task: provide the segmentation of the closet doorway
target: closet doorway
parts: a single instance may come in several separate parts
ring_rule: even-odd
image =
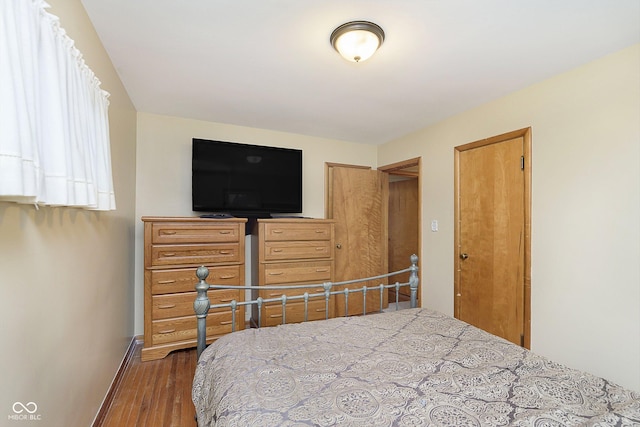
[[[421,163],[420,158],[415,158],[404,161],[380,167],[379,170],[387,174],[389,183],[388,213],[388,234],[387,239],[389,271],[396,271],[407,267],[411,254],[420,255],[421,239],[421,203],[420,180]],[[407,301],[411,295],[409,289],[405,287],[400,290],[399,301]],[[410,273],[406,273],[394,279],[403,282],[408,281]],[[395,302],[396,298],[395,290],[389,290],[389,302]],[[418,301],[420,301],[420,286],[418,292]]]

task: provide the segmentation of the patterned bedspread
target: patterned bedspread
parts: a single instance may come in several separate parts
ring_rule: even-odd
[[[395,312],[240,331],[224,336],[207,348],[199,360],[193,384],[193,398],[200,426],[428,426],[640,426],[640,395],[592,375],[567,368],[453,318],[425,309],[408,309]]]

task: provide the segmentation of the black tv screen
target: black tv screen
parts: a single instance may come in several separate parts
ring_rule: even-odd
[[[275,213],[302,213],[302,150],[199,139],[194,138],[192,148],[192,207],[194,211],[202,211],[235,215],[258,216]]]

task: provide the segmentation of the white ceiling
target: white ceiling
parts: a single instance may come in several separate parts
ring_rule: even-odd
[[[81,0],[84,5],[135,106],[138,111],[240,125],[371,144],[384,143],[514,91],[636,43],[640,42],[640,0],[259,0]],[[381,26],[387,35],[384,44],[370,60],[357,64],[342,59],[332,48],[328,38],[335,27],[350,20],[370,20]]]

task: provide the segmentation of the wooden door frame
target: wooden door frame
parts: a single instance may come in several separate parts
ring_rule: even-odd
[[[459,202],[460,188],[459,175],[460,171],[459,158],[461,152],[472,149],[520,137],[523,138],[524,172],[524,298],[524,323],[523,327],[524,337],[524,347],[530,350],[531,346],[531,172],[531,127],[528,127],[481,140],[454,147],[454,210],[455,214],[454,231],[454,317],[459,318],[460,271],[457,267],[461,249],[460,244],[460,209]]]

